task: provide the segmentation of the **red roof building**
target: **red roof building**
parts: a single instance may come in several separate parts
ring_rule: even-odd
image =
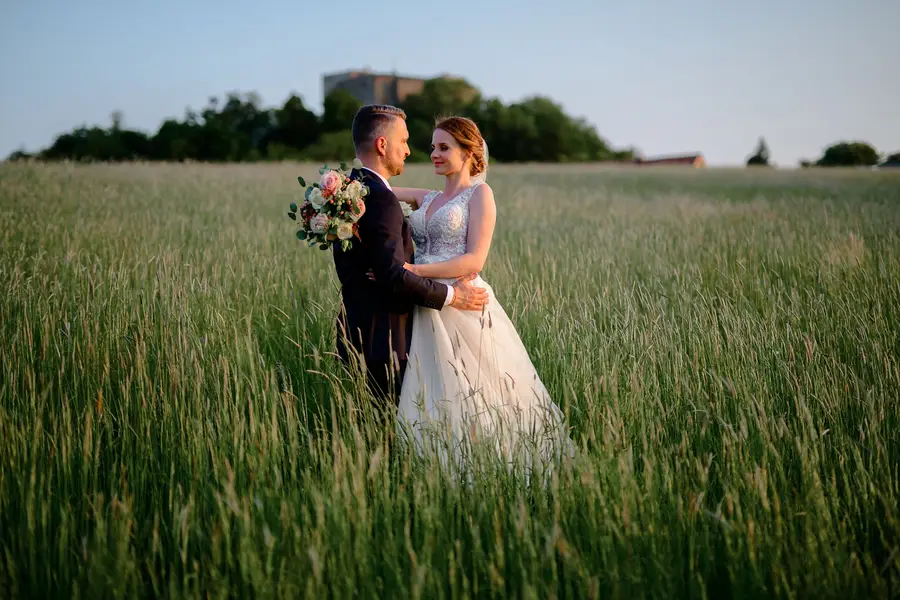
[[[690,166],[696,168],[706,167],[706,162],[701,152],[696,154],[668,156],[647,159],[639,158],[635,158],[633,162],[638,166]]]

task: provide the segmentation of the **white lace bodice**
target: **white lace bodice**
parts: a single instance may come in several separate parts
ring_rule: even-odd
[[[421,206],[410,214],[409,220],[411,233],[416,246],[414,258],[416,264],[426,264],[444,261],[465,254],[467,247],[467,241],[469,217],[469,201],[478,183],[463,190],[436,210],[430,218],[426,217],[429,205],[441,191],[431,191],[425,197]]]

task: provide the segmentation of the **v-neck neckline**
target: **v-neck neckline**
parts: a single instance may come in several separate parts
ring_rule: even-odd
[[[473,188],[477,184],[473,184],[464,188],[458,192],[443,204],[437,208],[430,217],[427,212],[434,200],[434,197],[425,207],[425,212],[424,217],[426,230],[431,220],[444,208],[467,191]]]

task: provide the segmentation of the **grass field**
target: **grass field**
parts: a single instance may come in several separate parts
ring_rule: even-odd
[[[296,175],[314,176],[316,166],[37,166],[5,164],[0,176],[0,597],[140,597],[629,598],[889,598],[900,588],[900,175],[866,172],[655,171],[573,166],[500,166],[489,177],[498,199],[499,225],[484,277],[495,287],[555,400],[566,409],[580,456],[561,468],[547,488],[527,488],[500,471],[469,486],[454,485],[430,465],[379,449],[364,421],[365,403],[331,357],[337,291],[329,254],[301,246],[284,212],[299,193]],[[398,184],[436,186],[441,183],[423,167],[410,167]]]

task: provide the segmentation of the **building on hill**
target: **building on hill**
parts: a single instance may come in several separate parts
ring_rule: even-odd
[[[336,89],[343,89],[349,92],[363,104],[385,104],[396,105],[401,103],[409,96],[421,93],[427,80],[426,78],[402,76],[395,74],[377,73],[367,70],[348,71],[323,75],[323,97],[327,96]],[[442,79],[457,79],[448,75],[440,75]]]
[[[707,166],[705,159],[701,153],[696,153],[692,154],[667,156],[647,159],[638,157],[634,159],[633,163],[638,166],[690,166],[696,168],[702,168]]]

